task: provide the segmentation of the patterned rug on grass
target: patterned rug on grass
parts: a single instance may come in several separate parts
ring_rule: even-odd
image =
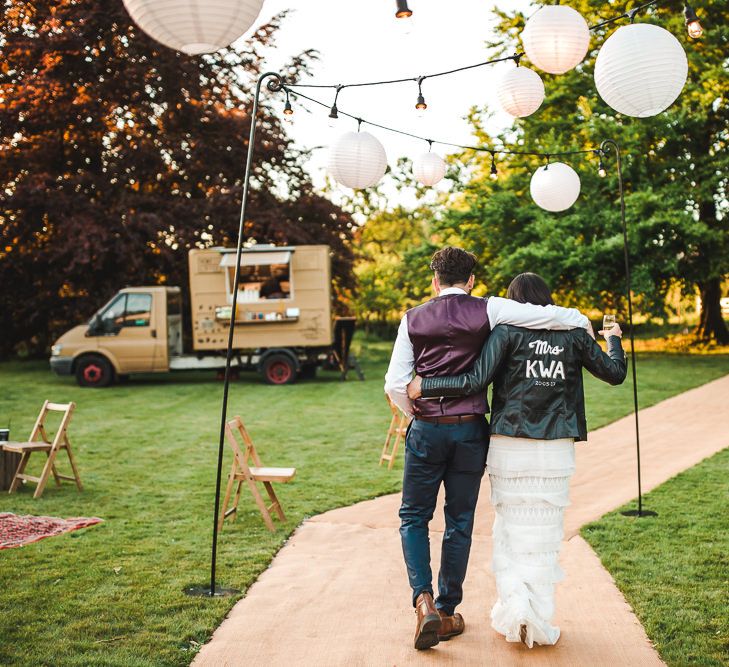
[[[19,547],[42,539],[87,527],[102,522],[101,518],[93,517],[89,518],[79,517],[65,519],[53,517],[25,515],[16,515],[12,513],[0,513],[0,549]]]

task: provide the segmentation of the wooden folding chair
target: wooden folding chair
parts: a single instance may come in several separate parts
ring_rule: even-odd
[[[13,493],[23,480],[33,482],[37,485],[33,498],[39,498],[42,494],[49,477],[52,473],[58,487],[62,480],[75,481],[79,491],[83,490],[82,485],[67,433],[71,418],[75,407],[75,403],[61,404],[45,401],[31,433],[28,442],[7,442],[3,444],[3,450],[21,454],[21,458],[8,493]],[[47,458],[40,477],[25,474],[25,470],[31,455],[35,452],[46,452]],[[59,474],[56,468],[56,457],[60,450],[66,450],[73,473],[73,477]],[[62,413],[61,420],[52,440],[49,439],[46,428],[46,417],[50,411]]]
[[[269,530],[275,531],[270,511],[274,509],[276,514],[281,521],[285,521],[286,517],[271,483],[285,483],[291,481],[296,473],[296,468],[279,468],[263,467],[254,445],[240,417],[236,417],[227,423],[225,431],[226,437],[234,452],[233,464],[230,471],[218,529],[222,531],[224,520],[231,515],[235,520],[243,483],[247,484]],[[267,506],[256,485],[259,482],[263,483],[272,505]],[[231,494],[236,481],[238,484],[232,505],[228,510]],[[236,430],[243,443],[242,449],[235,434]],[[249,460],[253,461],[254,466],[249,466]]]
[[[388,469],[392,468],[396,458],[399,445],[404,438],[406,434],[411,418],[406,415],[392,402],[390,398],[386,394],[386,398],[392,414],[392,418],[389,426],[379,462],[380,467],[384,461],[388,461]],[[391,444],[392,450],[388,451]]]

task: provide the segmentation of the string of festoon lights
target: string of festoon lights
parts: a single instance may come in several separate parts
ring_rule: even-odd
[[[553,162],[552,158],[593,154],[598,160],[598,174],[603,178],[606,174],[603,161],[605,154],[601,148],[589,148],[549,152],[541,151],[514,150],[502,147],[474,146],[438,139],[434,139],[371,121],[338,109],[338,115],[347,117],[357,122],[357,132],[349,132],[340,136],[330,148],[328,171],[337,182],[353,189],[369,188],[381,179],[387,168],[385,148],[371,133],[361,131],[361,126],[366,125],[424,142],[428,145],[428,151],[417,156],[413,161],[413,175],[420,184],[433,187],[444,178],[446,171],[446,161],[431,149],[433,144],[489,154],[491,158],[490,175],[492,179],[498,179],[497,156],[514,155],[537,157],[544,159],[544,164],[535,171],[531,179],[530,190],[533,199],[541,208],[553,212],[563,211],[572,206],[579,196],[581,186],[578,174],[571,166],[563,162]],[[290,98],[301,98],[320,107],[328,108],[328,104],[297,91],[292,91],[284,86],[287,97],[285,109],[293,109]]]
[[[578,66],[587,54],[591,33],[628,18],[629,24],[618,28],[603,42],[595,62],[594,77],[597,92],[606,104],[619,113],[635,117],[655,116],[669,107],[682,92],[688,73],[688,62],[683,48],[677,38],[659,25],[635,22],[636,15],[650,7],[674,0],[652,0],[590,26],[579,12],[567,5],[543,5],[527,20],[520,37],[525,52],[440,72],[397,79],[333,84],[287,82],[283,87],[286,95],[284,116],[293,116],[292,96],[305,97],[301,90],[309,88],[333,89],[335,94],[331,105],[306,97],[313,103],[329,108],[329,120],[334,123],[341,113],[338,107],[339,96],[346,88],[400,84],[417,85],[416,111],[421,114],[428,108],[422,85],[428,80],[509,61],[516,65],[499,80],[496,96],[504,110],[513,117],[524,118],[536,112],[545,100],[545,86],[538,72],[522,64],[525,57],[535,68],[551,74],[562,74]],[[124,0],[124,4],[137,24],[152,37],[166,45],[192,55],[214,52],[231,44],[251,27],[261,11],[264,0],[206,0],[204,11],[195,4],[178,0]],[[545,151],[513,151],[463,146],[449,142],[431,140],[362,119],[355,114],[343,114],[359,120],[358,131],[343,134],[330,146],[329,171],[336,181],[347,187],[366,188],[378,182],[387,169],[387,157],[383,145],[371,133],[359,131],[364,124],[428,141],[430,148],[434,144],[489,152],[492,157],[492,176],[496,173],[495,154],[548,155]],[[555,193],[565,193],[547,210],[564,210],[573,204],[579,194],[579,176],[568,164],[552,163],[539,168],[532,181],[532,195],[539,191],[538,184]],[[423,185],[434,185],[445,175],[445,164],[441,156],[429,150],[416,158],[413,165],[414,175]],[[683,11],[689,36],[698,39],[703,31],[695,10],[686,2]],[[406,0],[396,0],[396,20],[411,21],[413,14]],[[603,155],[594,148],[577,152],[597,154],[601,173]],[[550,156],[569,155],[573,151],[549,151]],[[546,201],[534,196],[540,206]]]
[[[329,123],[333,127],[341,114],[357,121],[357,132],[346,132],[336,139],[330,147],[328,172],[339,184],[355,189],[371,187],[379,181],[387,170],[387,155],[378,138],[360,129],[363,124],[427,142],[429,150],[413,159],[413,176],[423,185],[434,186],[446,175],[446,164],[442,157],[431,150],[434,144],[491,154],[491,177],[497,177],[496,155],[522,155],[542,157],[547,162],[533,173],[530,189],[533,199],[540,207],[553,212],[566,210],[577,200],[580,190],[579,176],[572,167],[562,162],[550,163],[550,157],[592,153],[598,158],[598,173],[604,177],[603,150],[593,148],[562,151],[532,151],[470,146],[429,138],[366,120],[355,114],[342,112],[338,106],[340,93],[347,88],[412,83],[417,83],[416,111],[420,116],[427,108],[423,88],[423,81],[512,60],[516,67],[507,72],[497,84],[497,97],[504,111],[514,117],[525,118],[539,109],[545,97],[544,83],[536,71],[523,66],[521,61],[524,56],[539,69],[554,74],[561,74],[575,67],[584,59],[589,46],[590,32],[627,18],[630,24],[617,29],[604,43],[597,56],[594,76],[598,93],[611,108],[625,115],[640,117],[654,116],[668,108],[680,94],[688,75],[688,63],[683,47],[671,33],[658,25],[634,23],[639,12],[657,4],[659,0],[651,1],[589,27],[577,10],[565,5],[543,6],[529,18],[521,35],[525,52],[434,73],[404,78],[341,84],[291,83],[282,86],[286,96],[284,115],[290,120],[294,112],[290,99],[302,98],[321,107],[329,108]],[[703,31],[693,8],[686,3],[684,14],[689,36],[699,38]],[[332,106],[300,92],[309,88],[335,90]],[[406,2],[398,2],[398,18],[413,16]]]

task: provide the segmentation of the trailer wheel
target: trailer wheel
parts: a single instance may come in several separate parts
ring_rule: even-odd
[[[109,361],[104,357],[100,355],[87,355],[77,361],[75,373],[78,384],[82,387],[92,387],[101,388],[109,386],[113,380],[113,369]]]
[[[281,385],[295,382],[297,374],[294,362],[287,355],[281,354],[274,354],[264,360],[262,368],[262,373],[264,380],[267,384]]]

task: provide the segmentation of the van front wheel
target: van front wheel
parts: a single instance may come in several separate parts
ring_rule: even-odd
[[[113,369],[110,363],[105,357],[98,355],[87,355],[77,361],[75,374],[79,386],[84,387],[92,387],[101,388],[109,386],[113,380]]]

